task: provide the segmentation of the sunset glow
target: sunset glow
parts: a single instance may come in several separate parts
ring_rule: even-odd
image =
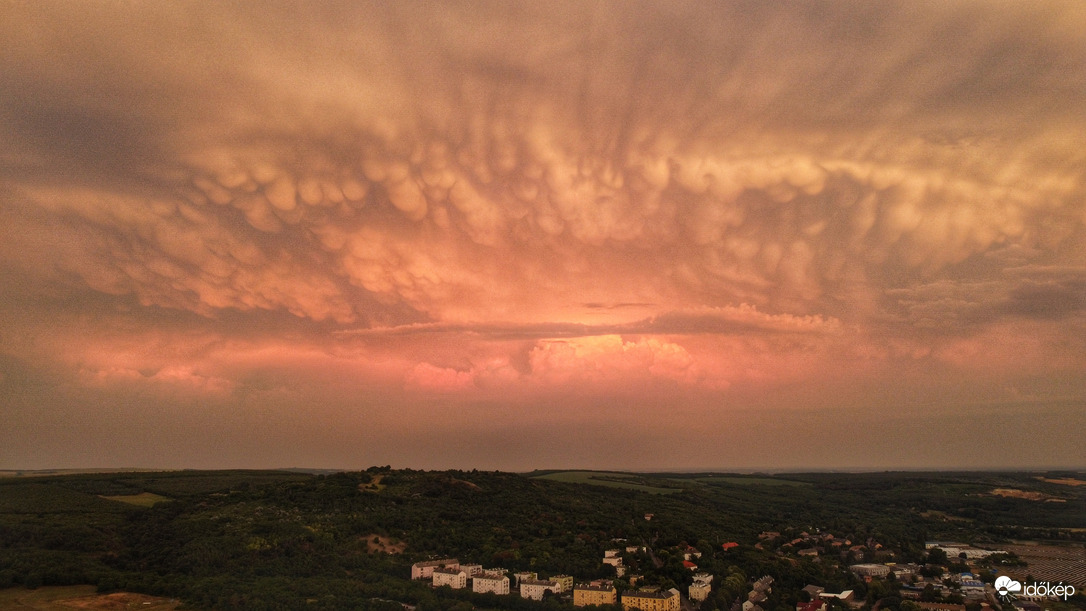
[[[1086,6],[1080,2],[824,3],[196,3],[30,2],[0,8],[0,468],[107,467],[422,467],[651,469],[1029,467],[1086,465]]]

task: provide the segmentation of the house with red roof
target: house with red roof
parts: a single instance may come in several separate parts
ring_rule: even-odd
[[[806,603],[800,602],[796,604],[796,611],[826,611],[826,602],[823,600],[814,600]]]

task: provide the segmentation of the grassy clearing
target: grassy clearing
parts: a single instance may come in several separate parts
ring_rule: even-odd
[[[641,477],[627,473],[586,471],[562,471],[534,477],[541,479],[546,479],[555,481],[638,490],[655,494],[671,494],[681,491],[681,488],[668,488],[652,486],[640,483]]]
[[[388,537],[375,534],[371,534],[363,537],[366,543],[368,553],[376,553],[399,554],[403,553],[406,548],[407,543],[395,541]]]
[[[388,487],[381,483],[384,476],[382,475],[375,475],[369,483],[359,484],[358,489],[364,492],[372,492],[379,493]]]
[[[157,503],[170,500],[168,497],[163,496],[148,492],[144,492],[139,494],[128,495],[104,496],[100,497],[108,500],[121,502],[142,507],[151,507]]]

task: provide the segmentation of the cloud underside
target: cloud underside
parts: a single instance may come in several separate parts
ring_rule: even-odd
[[[155,397],[274,397],[286,407],[298,388],[330,385],[335,398],[368,391],[382,396],[532,401],[557,394],[718,397],[727,405],[758,403],[764,389],[827,407],[853,384],[869,390],[896,377],[946,390],[956,379],[986,401],[1067,399],[1086,368],[1086,10],[1077,2],[1018,5],[897,3],[782,6],[737,2],[717,5],[444,3],[406,6],[326,3],[309,7],[186,4],[125,6],[43,3],[0,7],[0,257],[1,385],[30,397],[23,366],[95,392],[146,392]]]

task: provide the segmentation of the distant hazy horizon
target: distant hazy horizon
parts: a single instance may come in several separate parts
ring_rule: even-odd
[[[1086,2],[587,3],[423,2],[410,4],[329,0],[304,4],[45,2],[0,4],[0,371],[0,469],[136,465],[152,468],[266,468],[284,465],[528,470],[547,464],[623,470],[782,469],[1035,469],[1086,462]]]

